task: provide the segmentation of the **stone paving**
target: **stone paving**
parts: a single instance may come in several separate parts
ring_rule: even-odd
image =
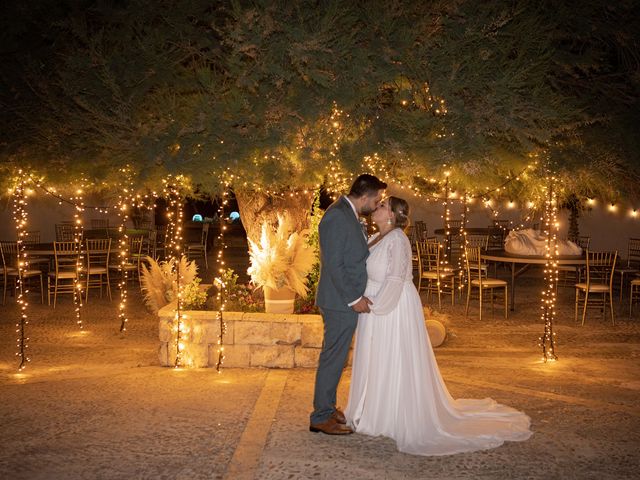
[[[224,478],[295,479],[299,478],[416,479],[549,479],[631,479],[640,476],[640,316],[629,319],[626,305],[617,305],[618,323],[614,326],[593,313],[584,327],[574,325],[571,289],[561,289],[556,327],[558,362],[542,364],[537,340],[543,329],[539,317],[540,282],[534,273],[519,284],[517,311],[505,320],[487,310],[482,323],[477,320],[477,306],[465,320],[462,305],[443,305],[442,319],[447,323],[448,338],[435,352],[444,378],[453,397],[492,398],[529,413],[535,435],[526,442],[508,443],[494,450],[440,457],[419,457],[398,453],[392,440],[355,435],[338,438],[307,432],[314,377],[313,369],[225,369],[219,374],[213,369],[177,370],[158,366],[158,320],[143,309],[136,293],[131,294],[128,332],[118,333],[117,303],[92,297],[84,312],[85,332],[78,332],[69,300],[64,298],[55,310],[37,303],[30,304],[28,332],[32,361],[22,375],[16,373],[15,322],[19,313],[12,298],[0,311],[0,445],[0,478],[14,479],[155,478],[177,479]],[[347,368],[340,387],[339,404],[346,405],[350,372]]]

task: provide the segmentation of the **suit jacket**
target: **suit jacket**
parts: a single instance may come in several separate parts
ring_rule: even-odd
[[[351,206],[346,197],[342,196],[326,210],[319,226],[320,260],[321,264],[319,280],[316,297],[316,305],[322,308],[343,311],[352,311],[348,304],[356,300],[364,294],[367,281],[366,262],[369,252],[366,239],[361,226]]]

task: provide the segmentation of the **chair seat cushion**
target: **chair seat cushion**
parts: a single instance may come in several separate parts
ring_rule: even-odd
[[[431,279],[437,279],[439,274],[435,271],[425,271],[427,272],[422,272],[422,278]],[[450,278],[456,274],[453,272],[440,272],[439,275],[441,279],[444,278]]]
[[[589,287],[589,292],[609,292],[610,289],[608,285],[604,284],[590,284]],[[578,283],[577,285],[576,283],[576,288],[583,290],[587,290],[587,284],[585,283]]]
[[[106,274],[107,272],[107,268],[105,267],[92,267],[88,270],[88,274]]]
[[[507,285],[507,282],[503,280],[490,278],[484,278],[486,279],[482,279],[482,286],[487,288],[494,287],[502,287]],[[471,280],[471,284],[475,286],[479,286],[481,282],[477,279]]]
[[[76,276],[76,272],[58,272],[57,276],[55,272],[51,272],[50,274],[49,272],[49,277],[54,278],[58,277],[59,278],[64,279],[75,278]]]

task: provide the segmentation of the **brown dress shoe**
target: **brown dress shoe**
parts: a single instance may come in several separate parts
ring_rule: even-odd
[[[344,414],[340,409],[336,408],[336,409],[332,414],[332,418],[333,418],[339,423],[344,425],[348,422],[346,422],[346,418]]]
[[[310,432],[321,432],[330,435],[345,435],[354,433],[352,429],[340,423],[332,416],[326,421],[322,423],[315,424],[311,424],[309,428]]]

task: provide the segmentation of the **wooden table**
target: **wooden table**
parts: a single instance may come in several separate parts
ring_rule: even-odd
[[[525,271],[533,264],[544,265],[548,262],[545,256],[530,256],[513,254],[503,251],[498,252],[493,252],[481,253],[481,259],[484,260],[508,264],[511,264],[510,309],[514,312],[515,304],[515,281],[517,277]],[[587,264],[584,255],[579,256],[559,256],[557,261],[558,265],[571,265],[577,267]],[[516,272],[516,264],[522,265]]]

